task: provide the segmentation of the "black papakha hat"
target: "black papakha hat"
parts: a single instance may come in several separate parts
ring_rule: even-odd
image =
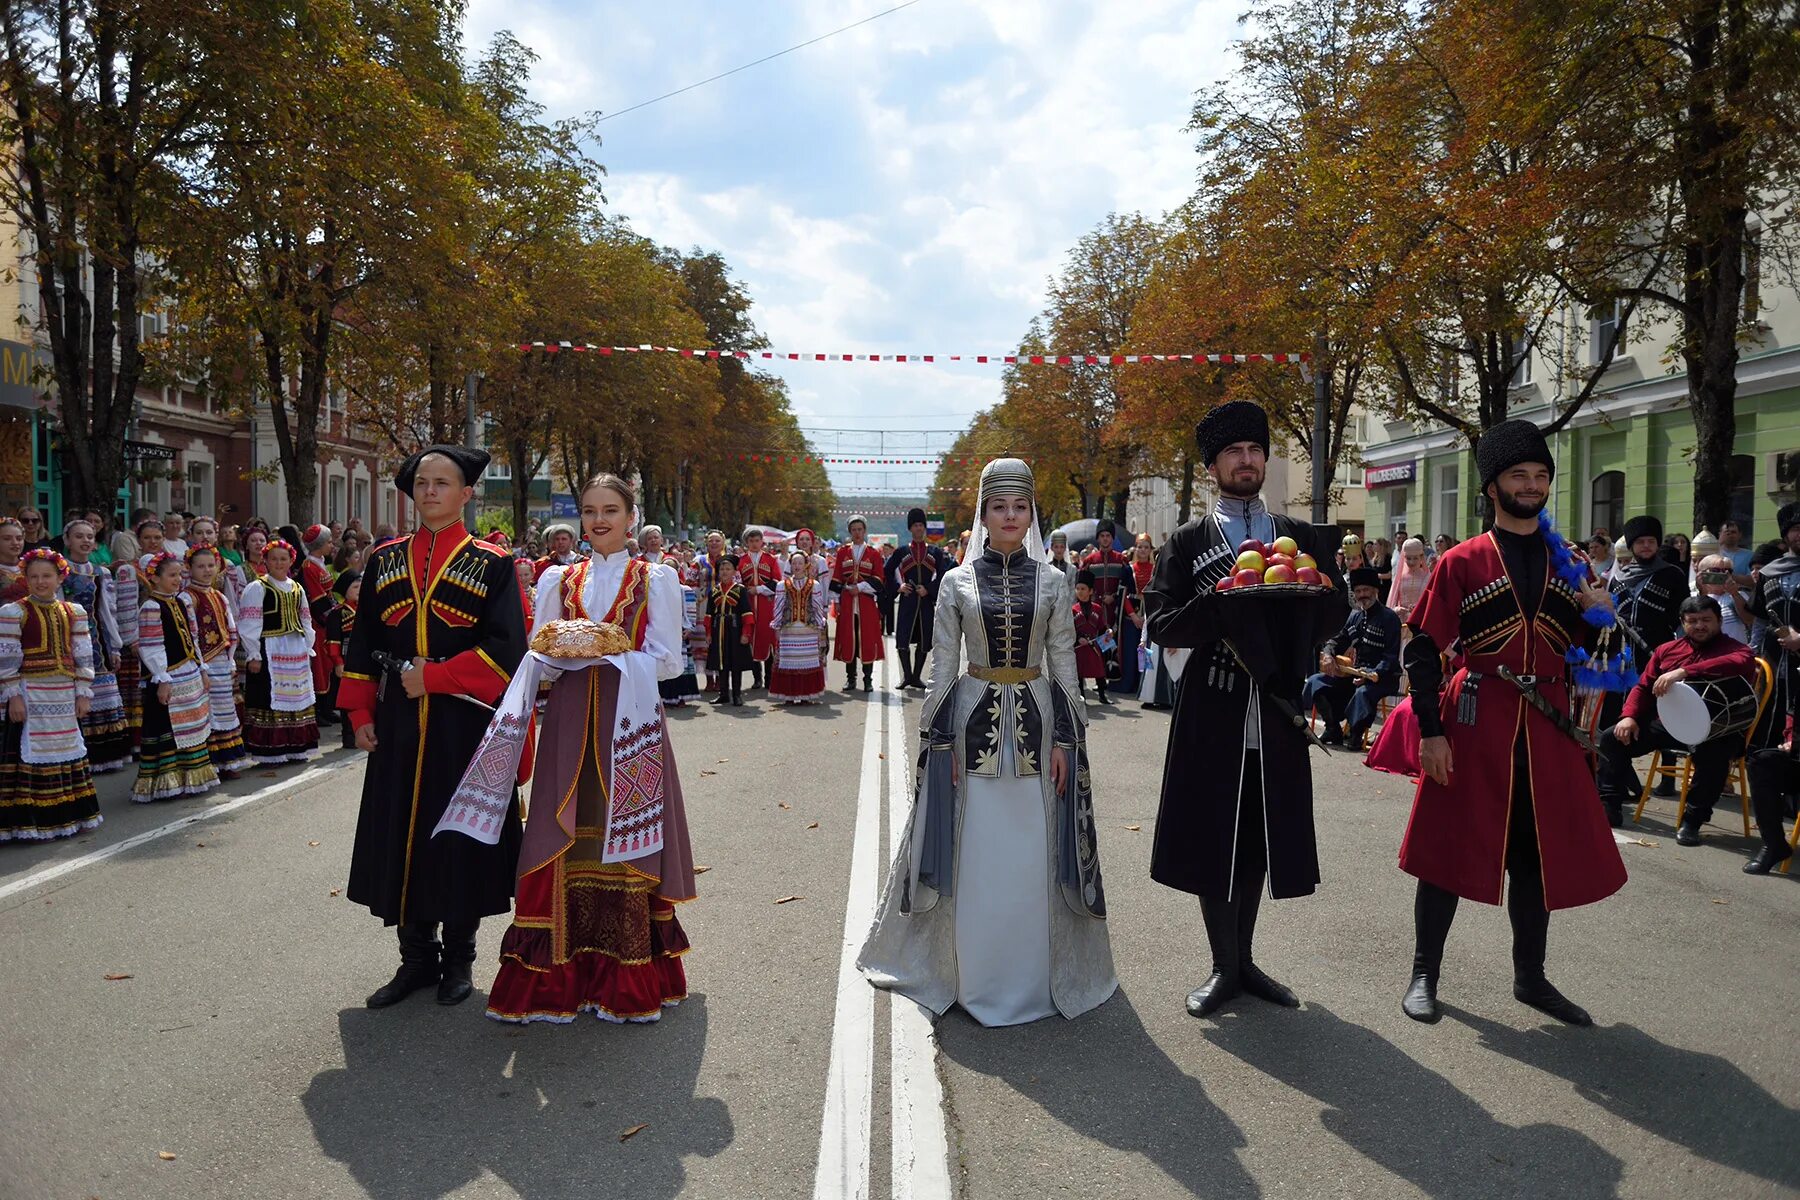
[[[1381,585],[1381,579],[1378,571],[1368,567],[1356,567],[1349,572],[1348,585],[1353,589],[1360,586],[1369,586],[1379,590]]]
[[[1658,518],[1646,515],[1631,518],[1625,522],[1622,535],[1628,548],[1640,537],[1654,537],[1660,545],[1663,538],[1663,526]]]
[[[424,458],[434,454],[442,455],[456,464],[461,472],[465,485],[474,485],[485,470],[491,458],[490,454],[483,450],[457,445],[434,444],[415,452],[402,463],[395,477],[395,487],[411,497],[416,471]]]
[[[1555,463],[1544,434],[1533,422],[1521,419],[1512,419],[1500,423],[1480,435],[1477,451],[1477,463],[1481,486],[1484,490],[1501,473],[1522,463],[1539,462],[1544,464],[1554,479]]]
[[[1210,466],[1225,447],[1241,442],[1253,442],[1261,446],[1267,455],[1270,449],[1269,421],[1266,411],[1258,404],[1248,401],[1232,401],[1212,409],[1196,426],[1196,438],[1204,466]]]
[[[1085,585],[1091,588],[1095,586],[1096,578],[1093,571],[1088,569],[1082,569],[1076,573],[1075,581],[1076,585]]]
[[[926,516],[923,510],[917,507],[912,507],[907,514],[906,525],[909,530],[914,525],[921,525],[926,523]]]
[[[1780,509],[1777,516],[1777,524],[1778,532],[1784,537],[1789,528],[1800,523],[1800,501],[1787,504]]]

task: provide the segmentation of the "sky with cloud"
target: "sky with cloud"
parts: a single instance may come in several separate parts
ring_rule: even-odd
[[[1077,239],[1113,210],[1161,214],[1190,191],[1197,157],[1185,125],[1194,92],[1226,71],[1242,0],[1141,0],[1104,4],[1067,0],[921,0],[912,6],[776,60],[601,124],[608,206],[641,233],[667,245],[720,251],[756,302],[755,317],[777,350],[939,354],[1001,352],[1015,346],[1044,299],[1045,282]],[[475,52],[499,29],[509,29],[538,54],[533,90],[554,116],[615,112],[881,11],[893,0],[744,4],[671,0],[658,4],[593,3],[582,0],[471,0],[465,38]],[[949,439],[905,431],[955,429],[999,398],[998,368],[841,363],[785,365],[794,408],[806,427],[879,431],[888,449],[945,448]],[[832,471],[836,486],[921,492],[931,471]],[[822,452],[876,449],[873,433],[813,436]]]

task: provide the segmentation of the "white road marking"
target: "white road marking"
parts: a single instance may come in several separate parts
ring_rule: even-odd
[[[897,992],[891,995],[892,1196],[897,1200],[949,1200],[951,1193],[942,1088],[936,1069],[936,1046],[929,1010]],[[901,700],[897,696],[887,713],[888,819],[887,861],[891,863],[912,817],[910,789],[914,767],[913,738]]]
[[[882,723],[889,673],[885,660],[880,669],[880,690],[868,692],[855,829],[819,1152],[813,1193],[816,1200],[867,1200],[870,1192],[874,1050],[874,991],[857,970],[854,962],[875,916],[881,845],[880,820]]]
[[[224,815],[342,768],[355,759],[346,759],[340,762],[313,766],[297,775],[138,834],[119,842],[45,868],[0,887],[0,901],[111,858],[189,827]]]

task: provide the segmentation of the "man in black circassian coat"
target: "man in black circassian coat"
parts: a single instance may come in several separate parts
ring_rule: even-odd
[[[1255,966],[1251,950],[1264,882],[1275,899],[1309,895],[1319,882],[1308,746],[1301,706],[1302,684],[1316,662],[1318,649],[1341,627],[1347,611],[1346,588],[1334,562],[1339,531],[1268,512],[1260,497],[1269,449],[1269,420],[1261,406],[1237,400],[1214,408],[1195,430],[1202,460],[1221,493],[1214,511],[1179,527],[1165,545],[1146,595],[1148,638],[1162,648],[1192,648],[1174,707],[1151,868],[1154,880],[1199,897],[1213,960],[1211,976],[1186,1000],[1191,1015],[1210,1016],[1242,991],[1289,1008],[1299,1004],[1293,993]],[[1290,537],[1334,588],[1318,594],[1223,595],[1214,589],[1233,570],[1242,542],[1253,539],[1270,544]]]
[[[926,540],[926,517],[923,510],[915,507],[909,511],[907,520],[911,541],[898,547],[887,561],[885,594],[896,598],[896,611],[893,629],[903,675],[900,687],[926,687],[922,674],[933,643],[933,620],[940,579],[953,565],[944,553]]]
[[[458,1004],[470,994],[478,921],[510,910],[522,831],[516,798],[494,846],[466,837],[432,837],[528,646],[523,594],[510,555],[470,534],[460,515],[490,457],[485,452],[459,446],[432,446],[405,460],[395,485],[413,498],[420,526],[416,533],[375,546],[364,565],[359,615],[348,644],[337,702],[349,718],[359,747],[369,752],[346,896],[398,929],[401,964],[393,979],[368,998],[369,1007],[384,1007],[435,983],[439,1004]]]

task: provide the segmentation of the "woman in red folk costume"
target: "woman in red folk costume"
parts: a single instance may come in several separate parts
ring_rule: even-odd
[[[764,535],[760,530],[748,529],[743,536],[744,553],[740,556],[739,581],[750,595],[754,608],[749,655],[753,687],[764,686],[768,673],[772,673],[776,638],[774,619],[776,600],[782,581],[781,561],[775,554],[764,549]]]
[[[1549,983],[1544,973],[1550,912],[1600,901],[1624,885],[1626,872],[1598,797],[1588,756],[1570,720],[1570,677],[1608,687],[1605,676],[1590,682],[1584,646],[1593,631],[1614,623],[1611,599],[1542,516],[1555,466],[1542,432],[1529,421],[1511,420],[1486,431],[1476,449],[1483,489],[1496,509],[1493,529],[1444,551],[1407,623],[1415,633],[1403,652],[1420,730],[1421,779],[1400,854],[1400,868],[1416,877],[1414,971],[1402,1007],[1407,1016],[1430,1024],[1441,1017],[1436,991],[1445,943],[1461,897],[1497,906],[1504,896],[1513,930],[1515,998],[1571,1025],[1590,1025],[1591,1017]],[[1439,653],[1455,641],[1462,647],[1462,665],[1445,683]]]
[[[878,600],[885,564],[881,553],[866,542],[867,522],[860,516],[853,516],[847,524],[851,542],[839,546],[835,556],[831,589],[839,594],[837,636],[834,658],[846,666],[845,691],[855,691],[855,671],[858,660],[862,663],[863,691],[872,691],[874,665],[884,659],[885,652]]]
[[[61,555],[44,547],[24,553],[20,564],[26,595],[0,606],[0,841],[56,839],[94,828],[102,822],[80,722],[88,717],[93,692],[94,658],[87,610],[58,595],[70,568]]]
[[[549,568],[539,581],[533,637],[550,622],[583,620],[615,624],[630,636],[631,650],[600,659],[560,658],[532,651],[520,666],[440,828],[462,830],[479,824],[458,821],[459,809],[501,810],[511,789],[485,789],[484,779],[510,780],[529,736],[524,726],[542,682],[548,681],[529,816],[519,857],[516,914],[501,946],[501,968],[489,995],[488,1016],[502,1021],[570,1023],[583,1011],[613,1023],[651,1023],[688,996],[682,957],[690,947],[673,906],[695,898],[694,872],[682,797],[657,682],[680,674],[683,665],[681,587],[673,568],[642,561],[625,548],[635,517],[635,490],[616,475],[600,475],[582,492],[582,523],[593,554],[571,566]]]

